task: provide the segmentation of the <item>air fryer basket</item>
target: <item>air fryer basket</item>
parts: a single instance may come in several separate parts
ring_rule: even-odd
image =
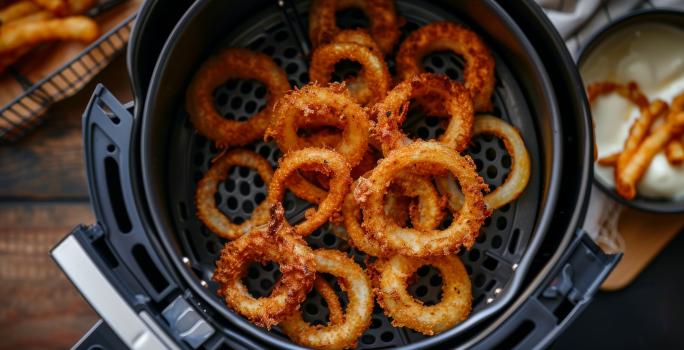
[[[251,12],[238,26],[215,31],[223,34],[191,44],[200,53],[193,57],[180,58],[174,45],[193,35],[206,35],[206,29],[185,28],[182,20],[161,56],[150,91],[146,104],[143,131],[143,179],[150,202],[159,204],[160,213],[152,211],[153,218],[161,224],[162,240],[172,239],[174,254],[178,254],[208,290],[204,295],[215,305],[223,305],[215,294],[216,286],[210,278],[224,241],[212,233],[198,221],[194,204],[195,184],[207,169],[218,150],[195,132],[185,111],[182,95],[192,74],[208,55],[223,47],[247,47],[270,55],[286,71],[292,87],[308,83],[306,48],[299,40],[303,33],[296,20],[306,18],[308,3],[298,2],[296,8],[289,8],[287,17],[273,5],[268,10]],[[495,55],[497,83],[493,99],[495,106],[494,114],[519,128],[531,155],[532,177],[526,190],[519,200],[496,211],[486,222],[474,248],[460,253],[470,275],[473,287],[473,313],[468,321],[456,327],[463,331],[504,305],[519,288],[527,266],[541,240],[553,208],[557,189],[554,178],[560,175],[557,138],[560,134],[551,88],[535,54],[527,45],[520,32],[495,33],[503,23],[491,19],[478,23],[443,8],[417,1],[397,1],[397,12],[406,19],[403,34],[433,21],[448,20],[464,23],[479,32]],[[265,196],[267,188],[256,172],[238,167],[233,169],[228,180],[220,186],[216,196],[217,205],[234,221],[244,220]],[[242,120],[264,106],[265,87],[256,81],[231,81],[215,91],[215,105],[226,118]],[[480,175],[493,187],[500,185],[510,168],[510,158],[497,138],[477,137],[468,152],[475,159]],[[360,339],[358,348],[380,348],[417,342],[425,337],[410,330],[393,328],[380,308],[376,307],[371,328]],[[327,224],[306,239],[312,247],[335,248],[348,251],[362,264],[364,255],[354,250]],[[441,285],[439,277],[430,267],[418,271],[419,278],[410,290],[424,302],[437,302]],[[246,283],[256,295],[265,295],[279,275],[274,265],[260,266],[256,264],[250,267]],[[463,63],[458,56],[438,52],[423,60],[427,70],[446,74],[454,79],[460,79]],[[409,132],[422,137],[433,137],[442,131],[440,120],[413,114],[407,122]],[[302,308],[305,319],[311,322],[326,322],[327,312],[316,292],[312,292]],[[271,143],[258,142],[247,147],[267,158],[275,167],[280,151]],[[309,205],[289,195],[285,200],[286,216],[295,221]],[[342,27],[362,24],[363,19],[358,12],[344,11],[337,20]],[[193,12],[205,11],[216,3],[199,1],[184,18],[190,26]],[[219,312],[225,313],[242,327],[260,332],[224,307],[220,306]],[[191,66],[182,73],[165,71],[169,65],[181,64]],[[478,7],[467,1],[461,9],[473,15]],[[179,92],[159,91],[159,86],[179,86]],[[497,13],[497,4],[487,3],[486,10]],[[158,102],[175,94],[175,103]],[[514,26],[513,22],[498,18],[508,26]],[[157,115],[166,115],[165,122]]]

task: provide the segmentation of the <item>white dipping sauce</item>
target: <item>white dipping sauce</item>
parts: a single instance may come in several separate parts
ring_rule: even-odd
[[[624,83],[635,80],[650,101],[661,99],[669,104],[675,96],[684,91],[684,30],[669,25],[659,24],[641,24],[628,27],[611,35],[593,49],[580,68],[580,72],[586,85],[596,82],[609,81]],[[599,158],[610,155],[622,150],[632,124],[639,115],[638,108],[625,99],[615,94],[600,96],[591,107],[592,115],[595,125],[595,134]],[[659,198],[671,198],[684,197],[684,165],[672,166],[667,160],[662,150],[654,158],[649,168],[638,185],[638,194],[646,197]],[[595,162],[595,173],[604,184],[614,187],[614,167],[602,166]]]

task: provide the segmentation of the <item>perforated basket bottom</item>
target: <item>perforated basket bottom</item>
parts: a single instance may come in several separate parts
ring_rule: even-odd
[[[493,113],[519,128],[529,150],[532,162],[532,177],[525,193],[519,200],[496,211],[485,223],[473,249],[459,253],[473,283],[473,314],[483,309],[505,289],[525,251],[537,212],[539,188],[539,156],[534,124],[520,89],[508,67],[495,53],[497,82],[494,97],[495,109]],[[171,148],[169,166],[172,206],[181,248],[200,279],[207,281],[213,292],[217,287],[210,278],[224,241],[209,231],[197,218],[194,203],[195,184],[207,170],[217,151],[207,140],[195,133],[184,110],[180,110],[178,118],[182,121],[173,138],[179,142]],[[285,70],[293,87],[308,83],[307,64],[280,13],[274,9],[250,20],[227,36],[227,40],[217,47],[245,47],[268,54]],[[220,185],[215,197],[219,208],[235,222],[241,223],[266,196],[267,187],[254,170],[236,167],[232,169],[228,180]],[[226,118],[243,120],[265,106],[266,88],[257,81],[230,81],[215,91],[216,107]],[[510,169],[511,160],[500,140],[489,137],[475,137],[468,152],[475,160],[479,173],[492,188],[500,185]],[[425,337],[410,330],[391,327],[391,322],[376,304],[370,329],[359,339],[358,348],[381,348],[410,343]],[[408,21],[403,28],[403,35],[427,23],[439,20],[459,21],[441,10],[419,2],[397,1],[397,11]],[[419,299],[429,304],[437,302],[441,293],[441,278],[434,268],[424,267],[417,272],[417,281],[408,288]],[[252,264],[244,281],[255,295],[267,295],[279,275],[278,266]],[[435,53],[423,60],[426,70],[448,75],[451,79],[461,79],[463,63],[460,57],[447,53]],[[334,234],[328,224],[305,239],[314,248],[335,248],[350,252],[361,265],[365,256],[350,248],[346,242]],[[407,132],[423,138],[432,138],[444,131],[439,119],[426,117],[412,110],[406,124]],[[302,307],[304,319],[313,323],[326,323],[328,310],[319,295],[313,290]],[[258,142],[247,147],[267,158],[274,167],[281,153],[274,144]],[[302,213],[310,205],[288,194],[285,201],[286,215],[291,219]],[[338,18],[339,25],[348,27],[364,24],[356,11],[344,11]],[[299,4],[300,12],[304,17],[308,4]],[[339,293],[344,305],[346,301],[345,293]],[[389,58],[389,66],[393,72],[393,61]],[[277,328],[271,332],[278,334]]]

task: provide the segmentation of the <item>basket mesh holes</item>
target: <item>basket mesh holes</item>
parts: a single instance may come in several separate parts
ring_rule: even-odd
[[[442,292],[442,277],[438,270],[431,266],[421,266],[409,279],[408,291],[411,296],[429,306],[437,304],[441,300]]]
[[[256,113],[259,106],[258,100],[266,96],[267,90],[264,84],[255,80],[238,80],[232,79],[217,88],[214,92],[214,103],[216,108],[220,115],[229,120],[245,121],[252,115]]]
[[[334,70],[332,74],[332,81],[339,82],[357,77],[362,68],[362,67],[358,62],[350,60],[345,60],[338,61],[335,65]]]
[[[434,52],[427,55],[423,58],[422,65],[427,72],[447,75],[451,80],[463,81],[463,73],[464,62],[462,58],[450,51],[440,51],[438,52]]]
[[[250,294],[255,297],[264,297],[270,295],[272,289],[275,284],[275,281],[279,279],[281,275],[278,264],[274,262],[269,262],[265,264],[261,264],[257,262],[253,262],[247,266],[247,272],[242,280],[243,283],[247,288]]]

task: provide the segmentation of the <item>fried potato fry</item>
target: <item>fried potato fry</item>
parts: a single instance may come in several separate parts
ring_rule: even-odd
[[[65,15],[67,11],[67,2],[63,0],[31,0],[34,4],[55,14],[56,15]]]
[[[27,23],[50,19],[55,17],[51,12],[47,11],[38,11],[40,12],[35,12],[20,18],[15,19],[9,22],[3,23],[2,27],[6,28],[6,27],[19,25]]]
[[[24,46],[29,46],[53,40],[75,40],[85,42],[89,42],[97,38],[99,34],[99,30],[97,24],[90,18],[78,16],[73,17],[35,21],[4,27],[0,27],[0,53],[7,53],[18,49]]]
[[[618,157],[617,162],[625,162],[629,160],[641,143],[647,136],[652,127],[654,121],[659,118],[665,116],[669,111],[668,104],[661,100],[655,100],[648,108],[643,110],[641,115],[634,122],[630,128],[629,135],[625,141],[623,150]]]
[[[614,166],[616,163],[619,157],[620,153],[614,153],[607,156],[598,159],[597,162],[599,165],[606,166]]]
[[[670,164],[675,165],[681,165],[684,161],[684,137],[680,137],[672,140],[668,143],[665,149],[666,157]],[[673,99],[671,111],[675,112],[684,111],[684,91],[677,96]]]
[[[675,165],[680,165],[684,160],[684,140],[681,138],[675,138],[668,143],[665,148],[665,154],[667,159],[670,164]]]
[[[12,21],[40,11],[40,8],[30,1],[19,1],[4,8],[0,10],[0,24],[4,25],[5,24]]]
[[[68,11],[69,15],[81,15],[85,13],[92,8],[97,4],[97,0],[68,0],[67,3]]]
[[[678,112],[676,113],[671,113],[666,123],[664,124],[647,137],[643,141],[634,152],[632,156],[626,159],[622,162],[618,161],[615,172],[616,184],[616,190],[618,194],[627,199],[633,199],[636,194],[636,185],[648,168],[653,158],[672,138],[680,136],[684,130],[684,112]]]

